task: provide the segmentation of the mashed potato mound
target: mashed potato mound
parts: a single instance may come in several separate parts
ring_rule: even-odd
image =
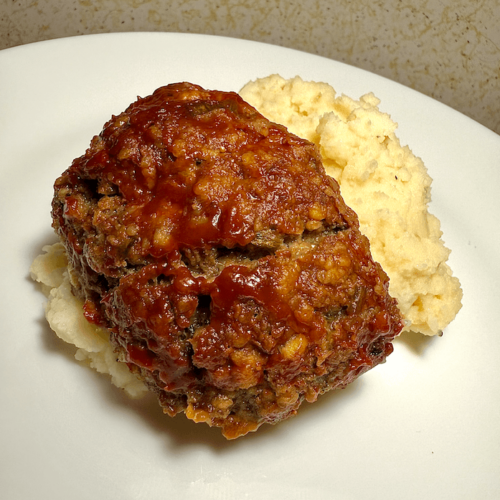
[[[109,335],[107,330],[89,323],[83,315],[83,303],[72,294],[70,280],[67,268],[67,261],[64,246],[60,243],[43,247],[43,253],[34,260],[30,270],[32,278],[36,281],[41,283],[44,292],[48,297],[45,313],[48,322],[53,331],[64,341],[74,345],[78,348],[75,355],[77,360],[86,362],[94,369],[100,373],[109,374],[114,385],[125,390],[127,394],[133,398],[138,398],[149,392],[144,384],[135,376],[131,373],[125,364],[117,362],[112,346],[109,341]]]
[[[369,238],[373,255],[390,277],[390,294],[398,300],[400,309],[408,323],[405,329],[429,335],[440,334],[454,318],[461,307],[462,291],[459,282],[446,262],[450,253],[442,241],[439,220],[428,212],[431,180],[421,159],[415,156],[407,146],[403,147],[395,134],[397,126],[388,115],[378,110],[379,99],[370,93],[356,100],[344,95],[337,96],[335,90],[326,83],[306,82],[298,77],[286,80],[277,74],[247,84],[239,94],[266,117],[285,126],[292,132],[319,145],[326,171],[339,182],[344,200],[358,215],[362,232]]]

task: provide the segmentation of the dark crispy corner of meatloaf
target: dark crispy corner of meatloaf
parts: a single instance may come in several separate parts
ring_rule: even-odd
[[[234,93],[210,91],[184,82],[159,88],[150,96],[136,100],[125,112],[111,118],[87,150],[55,183],[53,225],[66,247],[75,284],[74,293],[84,299],[87,319],[108,326],[119,357],[155,391],[166,413],[173,415],[183,410],[192,420],[220,427],[227,438],[235,438],[257,428],[263,422],[274,423],[295,414],[302,401],[314,401],[321,393],[347,384],[385,359],[392,349],[391,342],[403,326],[395,301],[388,294],[388,277],[371,258],[368,241],[360,234],[356,216],[343,202],[337,184],[326,175],[316,147],[266,119]]]

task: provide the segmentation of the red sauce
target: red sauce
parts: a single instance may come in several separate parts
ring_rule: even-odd
[[[156,258],[183,247],[202,247],[208,245],[221,245],[229,248],[246,245],[254,240],[257,230],[269,228],[282,234],[300,234],[311,217],[309,210],[323,206],[325,223],[346,225],[345,220],[331,201],[336,188],[324,174],[318,152],[312,144],[289,134],[284,127],[267,122],[235,93],[208,93],[194,86],[186,85],[185,89],[174,92],[168,87],[160,88],[150,97],[138,100],[123,114],[111,120],[85,156],[76,160],[71,169],[73,174],[103,179],[117,187],[128,207],[120,223],[138,228],[134,238],[142,243],[132,248],[143,256],[149,254]],[[66,198],[66,215],[72,215],[74,202]],[[116,248],[109,244],[106,251],[112,255],[116,253]],[[186,100],[197,94],[204,102]],[[309,168],[296,168],[298,163]]]

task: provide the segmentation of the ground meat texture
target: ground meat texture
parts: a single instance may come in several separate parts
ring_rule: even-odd
[[[235,438],[258,428],[263,423],[274,423],[294,415],[303,401],[315,401],[319,394],[344,386],[383,360],[393,351],[391,342],[403,326],[395,301],[388,294],[388,278],[379,265],[372,260],[367,239],[360,234],[356,214],[344,204],[335,181],[326,175],[316,146],[264,118],[235,93],[208,91],[186,82],[161,87],[150,96],[136,100],[125,112],[111,118],[87,150],[56,182],[53,203],[53,225],[67,250],[74,293],[83,299],[86,318],[107,327],[119,358],[155,392],[164,411],[170,415],[183,411],[190,419],[220,427],[227,438]]]

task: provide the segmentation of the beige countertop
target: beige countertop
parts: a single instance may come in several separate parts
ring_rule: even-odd
[[[458,110],[500,134],[500,0],[257,0],[13,0],[3,0],[0,4],[0,49],[43,40],[93,33],[135,31],[191,32],[227,36],[259,41],[294,48],[344,62],[384,76],[424,93]]]

